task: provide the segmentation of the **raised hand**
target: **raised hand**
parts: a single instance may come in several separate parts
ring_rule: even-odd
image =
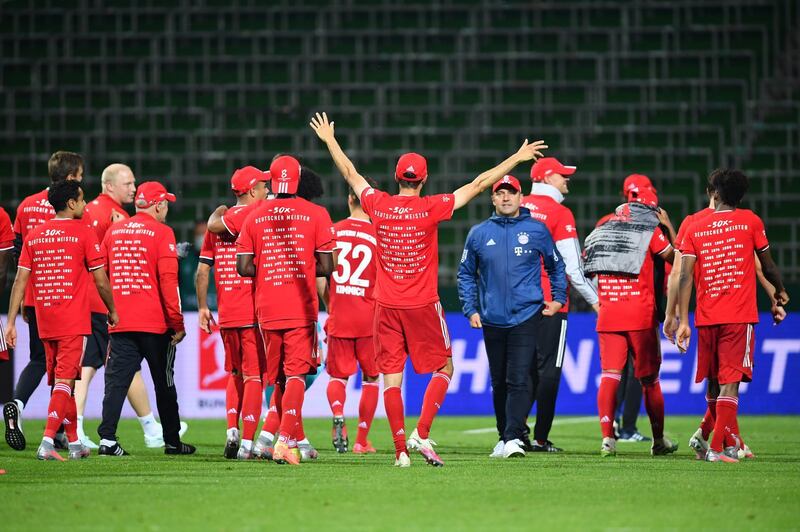
[[[517,155],[520,162],[542,157],[541,150],[547,149],[548,147],[543,140],[538,140],[530,144],[526,138],[522,145],[517,152]]]
[[[329,120],[325,111],[321,115],[318,111],[312,119],[311,118],[310,126],[321,140],[326,143],[335,138],[334,128],[335,124]]]

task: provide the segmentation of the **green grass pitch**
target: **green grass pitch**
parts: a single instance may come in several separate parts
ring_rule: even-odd
[[[121,458],[92,457],[79,462],[41,462],[34,459],[43,424],[30,419],[25,426],[29,444],[25,452],[15,452],[2,443],[0,465],[7,473],[0,476],[1,530],[250,530],[285,527],[295,530],[344,530],[663,529],[796,529],[800,524],[800,417],[744,417],[739,424],[758,458],[738,464],[696,462],[686,443],[699,420],[694,417],[667,417],[667,432],[682,446],[676,456],[651,458],[647,443],[619,443],[617,458],[601,459],[599,428],[595,420],[560,417],[550,437],[568,451],[561,455],[530,455],[522,459],[494,460],[487,457],[496,440],[492,431],[475,434],[464,431],[492,427],[493,419],[482,417],[440,417],[431,433],[447,466],[435,469],[413,454],[411,469],[394,468],[386,420],[376,420],[371,437],[380,454],[365,456],[335,454],[330,444],[328,419],[306,419],[307,433],[321,453],[319,460],[296,467],[265,462],[240,463],[223,459],[224,421],[191,421],[185,441],[198,445],[199,453],[191,457],[165,457],[160,450],[145,449],[137,422],[123,421],[119,439],[133,456]],[[98,422],[87,422],[87,430],[94,432]],[[354,437],[355,422],[349,422]]]

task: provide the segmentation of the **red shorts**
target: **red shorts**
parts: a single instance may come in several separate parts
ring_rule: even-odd
[[[83,335],[49,339],[42,339],[45,352],[48,383],[51,386],[55,385],[55,379],[74,379],[79,380],[81,376],[82,363],[87,344],[88,337]]]
[[[407,353],[410,358],[415,372],[419,374],[431,373],[444,367],[451,356],[450,336],[440,302],[435,302],[422,307],[407,309],[395,309],[376,305],[373,339],[378,369],[383,374],[401,373],[404,369]]]
[[[698,360],[695,380],[698,384],[707,378],[719,380],[719,384],[728,384],[736,382],[751,382],[752,378],[754,345],[755,346],[753,324],[723,324],[697,327],[698,337]]]
[[[360,367],[363,375],[369,377],[377,377],[379,373],[376,360],[373,337],[349,338],[327,337],[328,351],[326,363],[326,370],[331,377],[345,379],[357,372],[357,362]]]
[[[601,365],[602,371],[615,370],[621,372],[627,363],[629,350],[633,352],[635,378],[640,378],[659,374],[661,362],[661,349],[657,329],[654,328],[623,332],[598,332]]]
[[[269,385],[273,385],[281,378],[295,376],[301,376],[311,373],[315,373],[319,363],[317,344],[317,331],[315,323],[304,327],[276,330],[262,330],[262,335],[266,348],[266,359],[267,363],[266,380]]]
[[[249,377],[260,376],[266,372],[266,354],[263,341],[257,327],[248,327],[244,328],[233,328],[219,329],[225,350],[225,371]]]

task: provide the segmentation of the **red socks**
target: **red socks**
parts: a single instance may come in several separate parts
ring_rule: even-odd
[[[281,402],[281,415],[279,432],[281,441],[296,439],[297,427],[299,422],[303,404],[305,388],[305,382],[303,377],[292,376],[287,378],[285,388]]]
[[[374,417],[378,402],[379,382],[362,382],[362,392],[359,404],[359,419],[357,437],[356,443],[366,447],[367,444],[367,437]]]
[[[621,379],[621,375],[616,373],[610,373],[602,372],[597,399],[602,437],[614,438],[613,424],[616,405],[616,395]]]
[[[716,422],[714,428],[713,437],[710,446],[715,452],[722,452],[726,435],[736,434],[737,422],[738,398],[721,395],[717,397],[716,408]]]
[[[239,427],[239,413],[242,407],[243,385],[242,377],[239,375],[230,374],[228,380],[226,390],[226,413],[228,429]]]
[[[279,385],[275,385],[267,415],[261,430],[269,433],[275,435],[277,434],[280,424],[280,418],[279,411],[281,400],[283,393]]]
[[[65,409],[66,407],[65,416],[63,422],[65,432],[69,443],[74,443],[79,441],[77,429],[77,407],[74,395],[71,394],[69,398],[65,403]]]
[[[428,439],[430,430],[433,420],[444,401],[450,381],[450,377],[446,373],[436,372],[432,376],[424,396],[420,417],[417,426],[418,436],[423,439]]]
[[[394,443],[397,458],[401,452],[407,452],[404,425],[404,414],[403,401],[400,388],[396,386],[392,386],[384,389],[384,404]]]
[[[711,433],[713,431],[716,418],[716,403],[717,399],[706,395],[707,409],[700,426],[702,433],[703,440],[708,440]]]
[[[331,378],[327,387],[327,396],[333,417],[344,417],[344,413],[343,411],[346,398],[346,386],[347,380],[336,378]]]
[[[304,431],[303,421],[302,414],[302,408],[298,413],[298,419],[296,429],[296,433],[295,438],[298,442],[303,441],[306,437]]]
[[[664,399],[658,378],[656,378],[652,383],[643,385],[643,391],[645,407],[649,417],[654,440],[663,438],[664,418]]]
[[[259,376],[245,379],[243,386],[243,393],[241,413],[243,429],[242,432],[242,439],[253,441],[261,413],[262,403],[262,385]]]
[[[44,436],[53,439],[55,435],[66,416],[69,406],[70,400],[74,406],[74,398],[72,398],[72,391],[69,385],[59,382],[54,386],[48,408],[48,416],[44,433]],[[76,418],[72,424],[73,430],[77,430],[77,421]]]

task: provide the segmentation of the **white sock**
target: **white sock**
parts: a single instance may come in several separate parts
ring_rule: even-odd
[[[274,436],[273,434],[266,431],[261,431],[260,433],[260,437],[263,437],[268,439],[272,441],[274,441]]]
[[[227,429],[227,438],[230,439],[234,439],[234,438],[238,439],[239,435],[239,429],[234,427],[232,428]]]
[[[114,440],[102,439],[100,441],[100,445],[103,446],[112,447],[118,443]]]
[[[156,436],[160,435],[160,426],[157,422],[152,412],[147,415],[142,417],[138,417],[138,419],[144,432],[149,436]]]
[[[25,405],[21,400],[17,399],[14,400],[18,408],[18,429],[23,432],[22,423],[23,419],[22,413],[24,409]]]
[[[245,440],[244,438],[241,442],[241,448],[249,452],[252,448],[252,440]]]
[[[49,445],[54,445],[54,441],[53,438],[47,437],[43,437],[42,441],[51,444]]]
[[[305,438],[297,442],[298,445],[310,445],[308,438]]]
[[[81,436],[85,436],[84,427],[84,423],[83,425],[84,420],[84,416],[77,416],[77,431],[80,437]]]

